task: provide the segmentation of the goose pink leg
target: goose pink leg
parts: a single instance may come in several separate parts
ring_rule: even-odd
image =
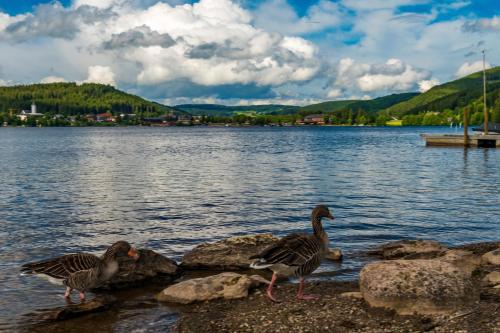
[[[79,295],[80,300],[83,301],[85,300],[85,293],[84,292],[80,292]]]
[[[271,281],[267,289],[267,291],[266,293],[269,299],[274,302],[277,303],[281,302],[277,300],[272,294],[272,290],[275,283],[277,279],[277,275],[273,273]]]
[[[64,297],[68,299],[69,298],[70,298],[72,290],[72,288],[68,287],[67,287],[65,292]]]
[[[319,298],[319,296],[315,295],[309,295],[303,294],[304,286],[304,278],[302,277],[301,276],[300,280],[298,292],[297,294],[297,298],[301,300],[318,300]]]

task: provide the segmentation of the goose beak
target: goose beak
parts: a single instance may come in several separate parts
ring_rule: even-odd
[[[333,215],[330,213],[329,214],[327,217],[329,219],[334,220],[335,219]]]
[[[139,255],[136,249],[132,247],[128,252],[127,255],[135,260],[138,260],[139,259]]]

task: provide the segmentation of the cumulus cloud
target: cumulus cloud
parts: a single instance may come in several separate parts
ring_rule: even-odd
[[[311,79],[320,67],[316,45],[302,38],[289,36],[263,30],[254,26],[252,14],[237,3],[229,0],[201,0],[193,4],[173,5],[163,2],[142,6],[149,1],[139,0],[77,0],[67,9],[57,2],[38,6],[34,12],[8,24],[0,34],[7,40],[30,44],[40,37],[61,41],[64,46],[78,51],[83,63],[89,66],[97,61],[103,65],[119,63],[114,69],[126,68],[128,73],[117,73],[117,77],[129,84],[149,85],[185,79],[200,85],[254,84],[263,85],[278,85],[288,82],[302,82]],[[115,85],[115,76],[96,67],[96,79]]]
[[[465,22],[463,26],[463,29],[468,32],[500,32],[500,17],[496,16],[495,16],[491,18],[486,18],[470,21]]]
[[[433,87],[440,84],[439,80],[435,79],[437,78],[433,78],[428,80],[423,80],[418,83],[419,89],[419,91],[423,93],[427,91]]]
[[[481,61],[482,60],[471,63],[467,62],[461,65],[455,74],[456,77],[463,77],[476,72],[481,71],[482,71],[483,67],[483,62]],[[487,61],[485,64],[486,69],[491,68],[491,66]]]
[[[22,16],[14,22],[4,27],[4,36],[10,40],[16,42],[21,42],[38,37],[47,37],[69,39],[73,39],[80,30],[81,25],[88,25],[107,19],[112,15],[110,11],[101,10],[95,7],[87,6],[81,6],[76,9],[69,9],[65,8],[58,2],[47,4],[42,4],[37,6],[34,13]]]
[[[248,99],[256,101],[339,99],[354,97],[376,97],[387,93],[428,89],[439,80],[448,82],[464,60],[464,55],[480,58],[475,51],[489,45],[488,59],[497,59],[500,53],[494,46],[498,38],[498,16],[471,21],[472,15],[441,15],[441,13],[467,7],[469,0],[435,3],[425,0],[315,0],[304,13],[298,13],[288,0],[262,0],[255,7],[248,0],[73,0],[66,8],[56,1],[35,7],[34,12],[12,16],[0,12],[0,50],[1,76],[9,82],[35,82],[42,78],[52,81],[64,78],[70,81],[84,82],[88,80],[116,84],[121,88],[159,101],[168,98],[216,98],[221,100]],[[429,11],[413,11],[411,5],[424,4]],[[57,68],[58,79],[52,77],[51,67]]]
[[[95,65],[88,68],[88,75],[87,79],[82,82],[87,83],[97,83],[110,85],[115,86],[116,84],[115,79],[115,75],[110,67],[106,66]]]
[[[341,59],[334,70],[335,79],[333,83],[333,87],[329,93],[329,97],[336,97],[340,95],[340,89],[344,90],[359,91],[364,93],[368,93],[376,91],[408,91],[414,89],[419,82],[428,78],[431,75],[426,71],[417,69],[405,63],[399,59],[390,59],[383,63],[367,64],[363,63],[359,63],[350,58]]]
[[[64,78],[56,76],[49,76],[42,78],[40,81],[40,83],[55,83],[62,82],[66,82],[68,81]]]
[[[133,22],[140,22],[161,33],[167,33],[178,42],[167,49],[152,47],[135,49],[121,57],[140,65],[141,69],[137,76],[137,81],[141,84],[152,84],[179,79],[188,79],[197,84],[206,85],[237,84],[256,83],[262,85],[277,85],[289,81],[304,81],[312,78],[319,68],[319,62],[316,56],[317,50],[313,43],[301,38],[284,36],[267,32],[252,26],[250,13],[228,0],[202,0],[194,4],[173,7],[163,3],[159,3],[140,13],[135,13]],[[116,24],[122,25],[127,23],[129,18],[125,15]]]
[[[103,43],[103,47],[106,49],[113,49],[129,47],[133,48],[136,47],[140,47],[159,46],[163,48],[168,48],[176,43],[168,33],[161,34],[156,31],[152,31],[150,27],[142,25],[117,34],[112,35],[110,40]]]

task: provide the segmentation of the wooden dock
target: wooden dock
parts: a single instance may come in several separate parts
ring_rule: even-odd
[[[500,148],[500,134],[490,134],[486,135],[480,134],[476,134],[468,135],[466,140],[464,135],[458,135],[446,134],[442,135],[428,134],[420,134],[426,140],[426,146],[439,146],[443,147],[448,146],[474,147],[493,148]]]

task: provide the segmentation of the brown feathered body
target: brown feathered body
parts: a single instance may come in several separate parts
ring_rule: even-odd
[[[22,273],[45,275],[57,281],[58,280],[68,287],[84,292],[99,287],[114,276],[120,270],[116,256],[127,253],[132,247],[126,242],[120,241],[108,248],[105,254],[100,257],[87,253],[82,253],[70,254],[55,258],[26,264],[21,267]]]
[[[268,268],[278,275],[287,277],[291,276],[302,277],[309,275],[319,267],[328,249],[328,237],[322,226],[321,218],[331,216],[328,210],[323,206],[319,206],[313,210],[312,217],[313,234],[299,234],[295,233],[286,236],[267,248],[259,254],[251,257],[250,259],[258,259],[250,265],[251,268],[260,269]]]

